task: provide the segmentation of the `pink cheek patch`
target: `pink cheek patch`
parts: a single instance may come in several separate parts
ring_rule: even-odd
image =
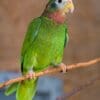
[[[62,13],[59,12],[55,12],[51,14],[48,16],[56,22],[59,23],[64,23],[65,19],[65,17],[60,14]]]

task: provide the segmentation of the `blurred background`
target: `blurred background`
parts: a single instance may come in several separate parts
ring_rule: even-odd
[[[20,56],[20,52],[25,33],[27,29],[27,27],[29,23],[32,19],[37,17],[40,16],[44,9],[46,4],[47,4],[48,0],[0,0],[0,71],[15,71],[19,72],[20,68],[20,59],[19,61]],[[69,29],[70,40],[68,45],[65,50],[63,62],[66,64],[71,64],[86,61],[100,57],[100,0],[74,0],[75,7],[75,11],[72,15],[68,15],[67,22]],[[100,64],[96,64],[88,68],[82,68],[71,71],[66,74],[60,75],[59,76],[64,82],[64,90],[66,94],[79,86],[96,77],[100,76]],[[87,88],[70,97],[68,100],[99,100],[100,98],[100,81],[98,81],[93,84]]]

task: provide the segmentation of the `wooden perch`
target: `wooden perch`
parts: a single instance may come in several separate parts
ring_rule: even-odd
[[[87,62],[78,63],[70,65],[67,66],[67,71],[65,72],[72,70],[72,69],[81,68],[83,67],[84,68],[89,66],[100,62],[100,58],[96,58],[98,59],[91,60]],[[0,84],[0,88],[2,88],[9,85],[17,82],[22,82],[20,81],[26,80],[30,78],[30,76],[26,75],[22,76],[21,76],[17,78],[9,80],[5,82]],[[53,68],[49,70],[47,70],[40,72],[36,73],[34,77],[33,75],[33,78],[36,77],[42,76],[48,74],[49,74],[57,72],[61,72],[62,71],[61,67],[55,67],[57,68]]]

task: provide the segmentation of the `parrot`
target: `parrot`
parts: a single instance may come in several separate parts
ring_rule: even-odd
[[[72,0],[48,0],[48,2],[43,13],[38,17],[32,20],[29,25],[26,33],[22,48],[21,53],[21,61],[20,59],[21,65],[21,69],[22,75],[30,75],[30,79],[22,81],[23,82],[12,84],[12,85],[8,87],[8,89],[5,94],[8,95],[12,94],[15,90],[16,92],[16,100],[31,100],[35,97],[38,78],[32,78],[35,74],[36,72],[40,72],[46,69],[50,66],[54,66],[55,67],[60,66],[65,73],[66,69],[66,65],[62,63],[64,49],[66,44],[68,43],[69,38],[68,33],[68,29],[66,23],[66,17],[69,12],[72,13],[73,13],[74,9],[74,5]]]

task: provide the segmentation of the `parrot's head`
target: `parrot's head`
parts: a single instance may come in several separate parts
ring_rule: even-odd
[[[74,6],[72,0],[49,0],[49,3],[48,3],[44,13],[48,14],[49,17],[60,23],[63,23],[65,20],[67,13],[71,12],[72,14],[74,10]]]

